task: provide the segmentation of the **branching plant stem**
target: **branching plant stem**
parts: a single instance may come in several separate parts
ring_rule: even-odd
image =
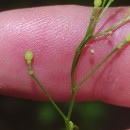
[[[104,0],[102,5],[103,6],[99,7],[101,3],[97,6],[97,5],[94,6],[92,14],[90,18],[90,20],[88,28],[86,32],[86,34],[84,38],[81,43],[80,43],[76,49],[76,50],[72,64],[71,73],[71,82],[72,90],[71,94],[72,93],[70,101],[70,106],[68,112],[68,116],[66,116],[70,119],[71,114],[73,109],[73,106],[74,102],[77,89],[77,87],[76,87],[77,85],[75,85],[74,75],[77,64],[79,60],[81,54],[84,47],[89,41],[93,36],[94,31],[96,26],[98,22],[101,18],[107,9],[113,1],[114,0],[109,0],[107,4],[106,5],[106,0]]]
[[[29,63],[28,66],[28,70],[30,75],[41,89],[50,101],[53,105],[63,118],[65,120],[67,120],[67,118],[63,112],[61,110],[56,104],[48,93],[45,88],[40,82],[36,76],[33,70],[32,71],[31,63]]]
[[[54,101],[48,93],[45,88],[38,79],[34,72],[32,68],[32,63],[33,55],[32,51],[29,50],[25,52],[25,58],[27,62],[29,75],[31,76],[47,97],[55,108],[57,110],[64,120],[66,126],[66,130],[70,130],[77,129],[79,128],[70,120],[72,112],[75,99],[76,93],[80,86],[98,70],[109,58],[124,46],[128,43],[130,42],[130,34],[120,43],[100,62],[95,66],[93,70],[88,73],[85,77],[76,84],[75,82],[75,78],[74,77],[76,68],[80,57],[83,49],[86,44],[92,39],[103,36],[112,34],[114,30],[115,30],[121,26],[125,23],[130,20],[130,16],[126,16],[119,22],[114,25],[113,25],[105,31],[101,32],[97,34],[94,34],[95,28],[97,24],[106,11],[107,9],[114,0],[109,0],[107,3],[107,0],[103,0],[103,3],[102,0],[94,0],[94,6],[90,20],[88,28],[85,35],[83,39],[76,49],[72,64],[71,73],[71,86],[72,86],[71,90],[71,94],[70,103],[68,111],[67,116],[66,116]]]
[[[101,8],[96,6],[96,5],[94,6],[92,14],[90,20],[89,25],[84,38],[77,48],[76,49],[75,55],[72,63],[71,74],[71,79],[72,91],[73,91],[74,86],[75,88],[74,75],[74,74],[79,58],[81,54],[82,50],[84,47],[92,37],[96,26],[98,22],[101,18],[107,9],[113,1],[114,0],[109,0],[109,1],[106,5],[105,7],[105,3],[106,3],[104,0],[103,6]],[[97,14],[98,14],[96,18],[95,15]],[[99,13],[98,10],[98,9],[100,9]]]
[[[112,34],[114,30],[118,29],[120,27],[125,23],[129,21],[130,21],[130,16],[128,16],[126,17],[121,20],[119,20],[121,21],[113,25],[105,31],[102,32],[94,35],[91,37],[94,38],[99,37]]]
[[[86,79],[89,79],[101,66],[114,54],[118,51],[129,42],[129,41],[125,39],[115,47],[101,62],[98,62],[100,63],[96,65],[92,71],[88,74],[87,75],[87,76],[80,81],[76,86],[76,90],[86,81],[88,80]]]

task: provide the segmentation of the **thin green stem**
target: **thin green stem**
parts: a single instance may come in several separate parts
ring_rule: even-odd
[[[83,48],[92,37],[93,35],[93,33],[95,29],[96,25],[106,10],[112,2],[112,0],[109,1],[106,6],[105,5],[106,1],[107,0],[104,0],[103,4],[100,10],[99,9],[99,13],[98,11],[98,7],[94,7],[90,20],[88,28],[84,38],[82,41],[76,49],[76,50],[73,61],[71,71],[71,80],[72,90],[72,94],[70,102],[70,105],[67,117],[68,117],[69,120],[70,118],[72,113],[73,107],[74,102],[77,88],[75,90],[75,86],[74,73],[78,62]],[[98,14],[96,18],[95,19],[96,13],[98,13]],[[105,8],[103,10],[104,5],[105,7]]]
[[[105,5],[107,0],[104,0],[102,4],[102,9]]]
[[[72,89],[72,93],[69,107],[68,113],[67,117],[69,121],[72,113],[75,97],[76,93],[76,88],[75,87]]]
[[[94,2],[95,5],[93,9],[92,14],[90,18],[90,22],[89,23],[88,28],[83,39],[76,49],[76,50],[72,64],[71,73],[71,86],[72,84],[70,103],[68,112],[67,116],[65,115],[54,101],[48,93],[45,88],[41,83],[37,77],[32,69],[31,62],[33,57],[33,53],[29,51],[26,53],[25,58],[27,61],[28,66],[28,70],[30,75],[41,89],[43,92],[48,98],[57,111],[58,111],[63,118],[66,126],[66,130],[72,130],[75,128],[79,129],[78,128],[78,127],[71,122],[70,120],[72,113],[73,108],[76,94],[78,88],[89,78],[107,61],[114,53],[121,49],[124,45],[130,41],[130,35],[123,41],[116,46],[100,63],[96,65],[94,69],[89,73],[77,84],[75,83],[74,76],[75,70],[76,68],[80,57],[83,49],[86,44],[93,38],[99,37],[107,34],[111,34],[111,30],[112,31],[116,29],[120,26],[122,25],[129,20],[130,20],[130,16],[128,16],[123,19],[118,23],[112,26],[108,29],[105,31],[94,35],[94,31],[97,24],[107,9],[114,0],[109,0],[107,3],[107,0],[103,0],[102,5],[101,4],[96,5]],[[100,5],[102,6],[100,7],[99,7]]]
[[[101,9],[101,11],[97,17],[93,25],[94,30],[97,24],[104,14],[108,8],[114,0],[109,0],[109,2],[107,4],[104,8],[105,9]]]
[[[78,46],[75,53],[72,65],[71,70],[71,79],[72,89],[75,87],[74,76],[75,69],[77,65],[79,58],[81,54],[82,50],[85,45],[87,41],[89,41],[91,37],[89,35],[88,37],[83,39],[82,41]]]
[[[98,8],[94,6],[92,14],[90,18],[89,25],[85,35],[86,38],[87,36],[92,34],[92,30],[91,29],[94,22],[95,16],[97,12],[97,10]]]
[[[91,27],[94,21],[97,10],[97,7],[94,7],[93,10],[90,20],[89,25],[83,40],[81,42],[77,48],[73,59],[71,71],[71,81],[72,89],[73,89],[75,85],[74,78],[74,72],[76,68],[80,55],[82,50],[86,43],[91,37],[93,31],[90,29],[93,27]]]
[[[129,42],[125,39],[126,40],[124,40],[115,47],[103,60],[98,64],[96,66],[88,75],[87,73],[87,76],[80,81],[76,86],[76,90],[88,79],[102,66],[113,54],[119,50],[125,45],[127,45],[125,44]]]
[[[66,130],[70,130],[69,122],[68,118],[65,122],[66,128]]]
[[[92,36],[93,38],[100,37],[106,35],[108,35],[110,33],[111,35],[112,31],[113,31],[117,29],[117,28],[121,26],[125,23],[130,20],[130,16],[126,17],[121,20],[119,20],[121,21],[113,25],[105,31],[102,32],[94,35]]]
[[[97,9],[99,8],[95,7],[94,7],[90,20],[88,28],[86,34],[84,38],[77,48],[75,54],[72,65],[71,72],[71,81],[72,89],[74,88],[75,84],[74,78],[74,74],[77,64],[83,48],[90,39],[92,38],[94,30],[95,30],[96,25],[102,16],[113,1],[114,0],[109,0],[109,1],[103,10],[101,8],[101,11],[95,19],[96,12],[97,14]],[[105,5],[106,1],[104,1],[103,6]]]
[[[29,63],[28,66],[28,70],[30,75],[41,89],[48,98],[53,105],[63,118],[64,120],[64,122],[67,118],[65,115],[56,104],[48,93],[44,87],[40,82],[36,76],[33,70],[32,71],[31,63]]]
[[[104,14],[108,8],[112,3],[114,0],[109,0],[105,7],[104,8],[100,14],[99,12],[99,16],[96,18],[95,22],[95,26],[96,24],[101,18]]]

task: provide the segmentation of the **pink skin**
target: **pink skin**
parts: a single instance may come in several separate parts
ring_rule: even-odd
[[[22,9],[4,12],[0,13],[0,94],[3,95],[15,96],[24,98],[28,98],[38,100],[45,100],[47,99],[40,89],[28,74],[27,65],[24,58],[24,52],[30,48],[34,53],[33,68],[36,74],[39,79],[44,85],[47,90],[54,100],[59,101],[69,101],[71,93],[71,87],[70,76],[71,66],[75,51],[76,48],[82,39],[85,33],[89,20],[92,9],[90,8],[78,6],[54,6],[52,7],[45,7],[26,9]],[[130,46],[128,45],[115,55],[110,58],[89,80],[82,85],[77,94],[76,99],[77,101],[98,100],[118,105],[130,107]],[[117,30],[110,36],[101,38],[90,42],[93,46],[95,53],[92,55],[90,52],[90,47],[85,47],[76,70],[75,77],[76,81],[78,81],[84,77],[93,67],[113,49],[115,45],[121,41],[127,36],[130,31],[130,21],[123,26]],[[112,8],[107,11],[97,26],[95,32],[107,29],[108,27],[117,22],[127,13],[128,8],[125,8]]]

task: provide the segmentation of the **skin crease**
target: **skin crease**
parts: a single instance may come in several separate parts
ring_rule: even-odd
[[[75,51],[77,46],[83,38],[87,28],[92,9],[87,7],[78,6],[74,6],[54,6],[15,10],[3,12],[0,13],[0,82],[0,94],[3,95],[13,96],[32,99],[35,100],[47,100],[47,99],[40,89],[28,74],[27,66],[24,57],[24,52],[29,49],[33,50],[34,55],[33,64],[33,68],[36,74],[39,79],[44,85],[46,89],[55,101],[69,101],[71,94],[71,85],[70,78],[71,66]],[[130,46],[129,44],[120,51],[114,55],[91,77],[88,81],[84,83],[78,91],[76,97],[76,101],[98,100],[109,103],[122,106],[130,107],[130,50],[129,52]],[[86,46],[83,51],[76,70],[75,76],[76,82],[83,78],[87,73],[91,71],[94,66],[98,63],[121,41],[127,36],[130,31],[130,22],[127,22],[126,24],[115,31],[111,35],[106,37],[98,38],[89,42],[94,49],[94,54],[91,54],[90,51],[91,46]],[[128,7],[119,7],[117,8],[110,8],[105,14],[98,24],[96,28],[95,33],[99,32],[106,29],[123,18],[127,12]]]

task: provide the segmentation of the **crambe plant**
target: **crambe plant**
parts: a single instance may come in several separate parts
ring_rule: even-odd
[[[81,54],[83,49],[88,43],[91,39],[96,39],[97,37],[101,37],[106,35],[110,35],[114,32],[113,31],[117,29],[130,19],[130,17],[128,14],[117,23],[113,25],[104,31],[96,34],[94,34],[94,30],[95,30],[97,24],[104,14],[108,8],[114,0],[94,0],[94,5],[88,28],[87,27],[86,33],[83,39],[79,44],[76,49],[74,57],[72,62],[71,75],[71,86],[72,86],[71,90],[71,94],[70,103],[67,115],[62,112],[62,111],[54,101],[46,90],[45,88],[38,79],[34,72],[32,68],[33,52],[34,51],[28,50],[25,53],[25,58],[27,62],[29,74],[34,80],[48,98],[52,104],[62,117],[65,123],[66,129],[66,130],[70,130],[79,129],[78,126],[71,121],[71,116],[74,104],[76,94],[77,90],[81,87],[81,85],[89,79],[104,63],[115,53],[128,43],[130,42],[130,35],[129,33],[125,39],[124,37],[124,40],[115,46],[115,48],[100,61],[94,68],[91,72],[90,72],[77,83],[75,83],[75,77],[74,79],[75,73],[75,71]],[[90,50],[91,54],[94,54],[94,50],[93,48]]]

